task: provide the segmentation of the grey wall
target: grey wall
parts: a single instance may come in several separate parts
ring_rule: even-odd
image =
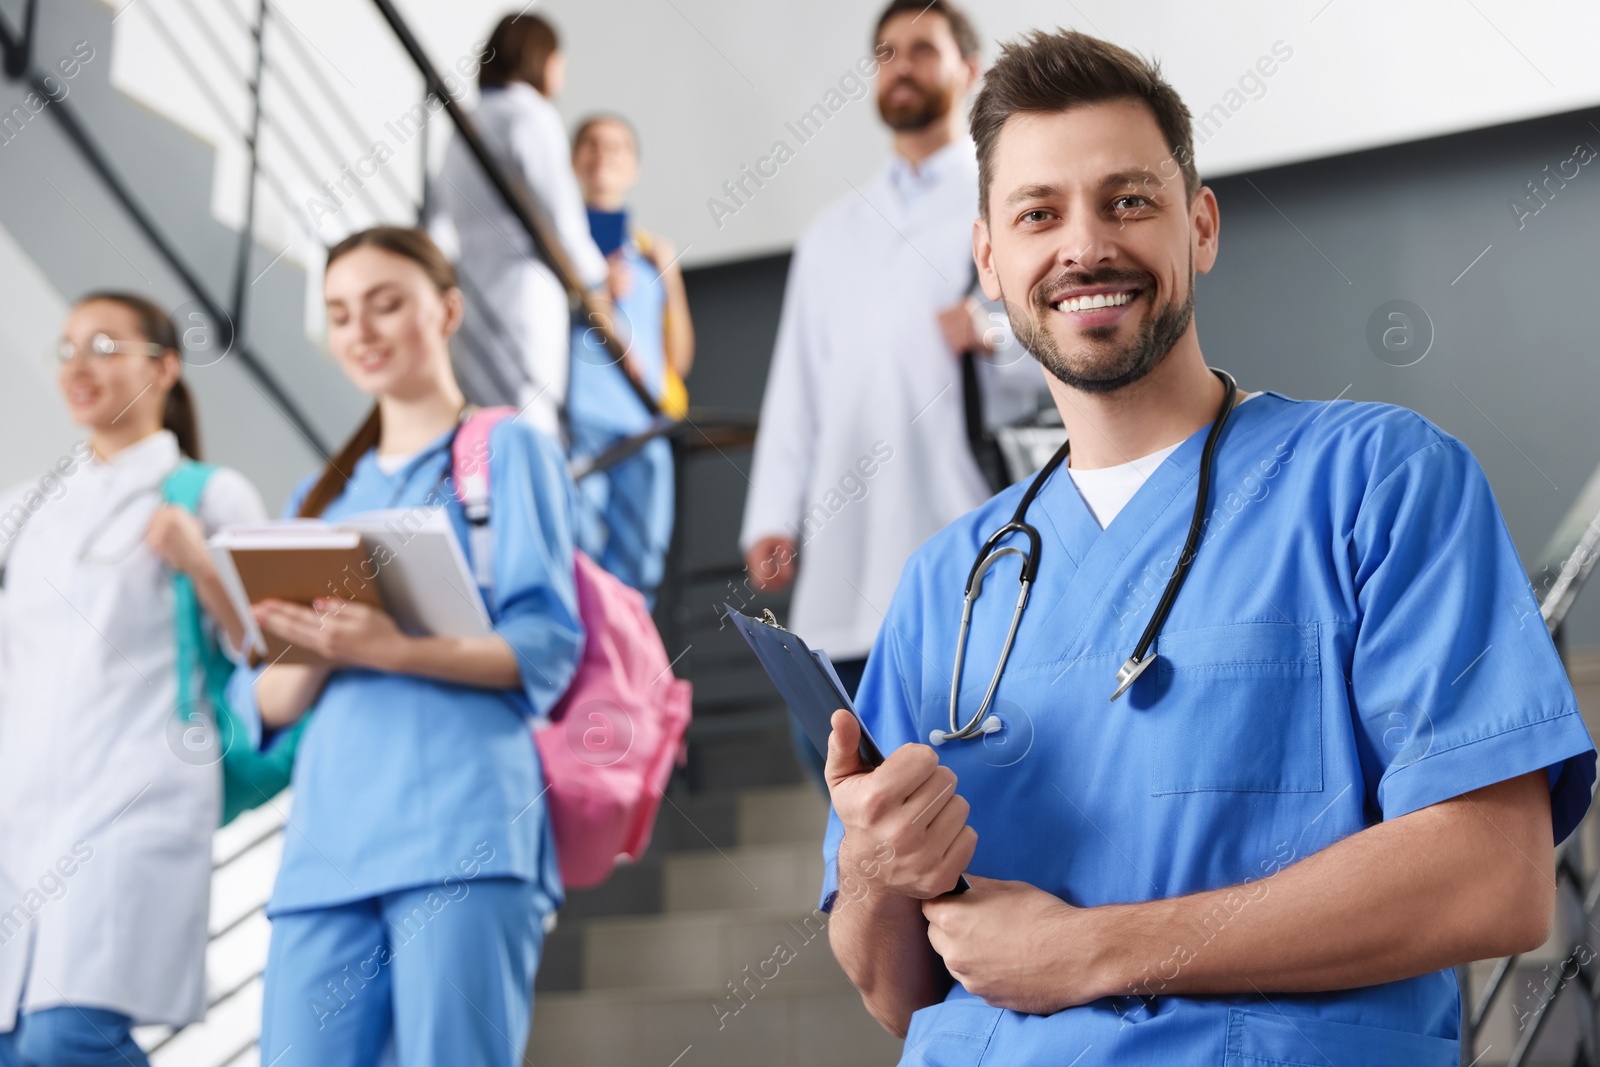
[[[1524,561],[1534,560],[1600,459],[1600,320],[1600,270],[1600,162],[1565,164],[1580,142],[1600,150],[1600,108],[1216,180],[1223,221],[1221,261],[1199,284],[1196,315],[1207,361],[1233,372],[1248,389],[1270,388],[1296,397],[1385,401],[1413,408],[1468,445],[1484,466]],[[688,278],[702,351],[690,384],[695,403],[756,411],[774,336],[785,261],[778,257],[691,271]],[[704,467],[695,482],[697,508],[682,517],[691,538],[717,558],[728,559],[743,501],[745,454]],[[1397,298],[1419,305],[1432,323],[1432,343],[1419,363],[1395,367],[1415,355],[1380,359],[1368,344],[1368,323],[1380,306]],[[1600,591],[1589,591],[1568,622],[1574,647],[1600,646]],[[1511,201],[1537,207],[1526,183],[1577,167],[1577,177],[1548,183],[1548,204],[1519,220]]]
[[[1600,327],[1597,323],[1595,253],[1600,246],[1600,165],[1590,162],[1564,184],[1551,180],[1548,204],[1519,222],[1512,200],[1537,208],[1526,184],[1557,171],[1581,142],[1600,148],[1600,109],[1559,116],[1216,181],[1224,218],[1222,262],[1198,290],[1200,334],[1209,362],[1235,371],[1243,382],[1300,396],[1382,400],[1413,408],[1468,445],[1484,466],[1523,559],[1531,564],[1600,459]],[[1435,332],[1431,350],[1414,366],[1395,367],[1376,357],[1367,340],[1367,323],[1380,304],[1407,299],[1425,310]],[[1600,595],[1592,591],[1575,610],[1568,633],[1574,646],[1600,645]]]

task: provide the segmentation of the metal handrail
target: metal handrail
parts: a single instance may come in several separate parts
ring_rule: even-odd
[[[32,45],[37,21],[38,0],[26,0],[23,16],[23,28],[20,34],[13,36],[3,18],[0,18],[0,49],[3,53],[3,71],[8,79],[17,80],[27,73],[31,64]]]
[[[268,7],[266,0],[257,0],[257,18],[252,30],[255,64],[249,87],[252,104],[250,126],[246,140],[249,157],[249,177],[246,183],[245,220],[253,220],[256,212],[256,194],[260,157],[259,147],[263,115],[261,91],[265,67],[265,52],[263,43]],[[253,225],[245,225],[240,234],[235,265],[233,304],[236,330],[243,331],[247,304],[246,278],[254,245]]]
[[[1538,600],[1540,614],[1559,649],[1563,644],[1564,624],[1581,589],[1592,574],[1600,547],[1600,468],[1597,468],[1540,556],[1540,573],[1554,576]],[[1469,1011],[1463,1010],[1461,1043],[1463,1063],[1471,1053],[1477,1034],[1487,1020],[1521,957],[1512,956],[1499,959]],[[1575,832],[1556,853],[1556,875],[1558,887],[1564,885],[1577,893],[1584,922],[1589,924],[1600,902],[1600,873],[1585,886],[1584,874],[1577,861],[1578,839]],[[1526,1062],[1546,1024],[1550,1011],[1570,983],[1562,982],[1539,1006],[1539,1013],[1530,1026],[1524,1029],[1507,1065],[1518,1067]],[[1581,967],[1576,981],[1587,991],[1593,1011],[1595,995],[1594,977]],[[1585,943],[1581,939],[1570,944],[1562,959],[1572,958]],[[1581,1035],[1577,1056],[1588,1063]],[[1586,816],[1584,823],[1598,816],[1592,811]],[[1465,967],[1457,970],[1464,980]],[[1600,1056],[1600,1048],[1589,1052]]]
[[[250,139],[249,131],[240,127],[215,96],[206,92],[207,86],[199,80],[192,68],[184,68],[195,78],[194,85],[230,135],[246,142]],[[143,16],[175,57],[181,57],[183,52],[170,26],[154,5],[150,4],[141,9]],[[295,207],[293,199],[275,174],[265,167],[257,166],[252,173],[259,173],[266,181],[283,206],[293,214]],[[294,151],[292,156],[302,169],[311,172],[309,161]],[[249,90],[248,76],[234,68],[245,89]],[[225,49],[214,38],[208,40],[213,43],[222,57],[227,58]]]
[[[310,53],[307,46],[295,32],[280,33],[299,61],[302,70],[319,91],[321,100],[344,127],[358,145],[363,145],[367,135]],[[320,124],[320,116],[300,94],[294,79],[286,75],[276,82],[296,104],[307,123],[314,126],[327,147],[332,144],[331,138]],[[410,195],[393,175],[386,169],[381,172],[383,180],[399,198],[413,208],[418,206],[411,201]],[[248,30],[248,24],[240,13],[228,4],[221,4],[238,26]],[[183,0],[187,4],[193,0]]]
[[[265,10],[258,11],[256,24],[247,23],[229,2],[215,5],[229,12],[243,32],[250,36],[255,68],[253,74],[240,69],[228,53],[226,45],[216,33],[209,19],[203,15],[192,0],[175,0],[188,14],[190,21],[196,25],[229,72],[250,96],[254,113],[252,131],[235,131],[255,157],[257,132],[263,120],[273,124],[273,119],[262,111],[262,98],[266,61],[263,37],[266,31]],[[338,159],[342,153],[314,112],[295,87],[293,78],[280,78],[276,83],[299,109],[305,127],[310,129],[325,151]],[[310,163],[292,141],[286,141],[286,146],[308,176],[314,173]],[[357,191],[374,213],[382,213],[379,205],[364,188]],[[160,18],[150,0],[146,0],[146,14],[159,23]],[[176,43],[169,33],[166,37],[168,45],[176,51]],[[252,157],[250,173],[255,174],[260,168]],[[292,35],[285,35],[285,39],[296,40]]]
[[[241,70],[212,26],[190,0],[178,0],[222,63],[250,96],[249,129],[241,129],[203,84],[198,87],[223,121],[223,129],[240,139],[250,155],[244,220],[234,266],[232,315],[227,314],[134,195],[72,107],[58,99],[50,110],[71,142],[165,263],[217,324],[223,339],[261,386],[266,398],[321,452],[329,451],[315,427],[245,342],[246,278],[254,242],[258,175],[298,224],[296,205],[276,172],[262,158],[261,137],[269,127],[286,135],[291,131],[263,107],[262,95],[269,68],[265,53],[268,0],[260,0],[253,27],[227,3],[226,12],[252,36],[253,74]],[[565,288],[573,308],[585,314],[653,421],[648,431],[629,439],[625,446],[585,460],[585,473],[607,469],[657,437],[681,438],[692,431],[707,434],[691,420],[679,421],[662,417],[656,399],[637,377],[625,344],[612,329],[604,308],[586,292],[534,199],[492,156],[472,120],[449,94],[416,39],[389,0],[373,0],[423,78],[427,92],[439,96],[457,131],[496,191]],[[15,36],[0,15],[0,37],[7,73],[26,78],[35,91],[46,92],[41,73],[32,65],[31,50],[37,0],[27,0],[24,32]],[[285,34],[340,121],[361,135],[352,115],[292,34]],[[274,823],[213,864],[213,877],[283,835],[283,826]],[[338,156],[337,148],[297,85],[285,83],[287,99],[302,113],[323,147]],[[208,943],[224,938],[264,913],[265,904],[248,908],[208,934]],[[208,998],[207,1013],[247,989],[262,976],[256,970]],[[168,23],[148,4],[143,13],[176,56],[184,55]],[[284,136],[289,159],[315,185],[318,175],[292,136]],[[152,1053],[169,1045],[185,1028],[176,1026],[151,1045]],[[235,1062],[258,1042],[251,1036],[220,1063]],[[416,207],[392,175],[384,175],[408,207]],[[363,200],[380,216],[379,206],[363,191]],[[737,437],[749,433],[742,424],[729,430]],[[729,428],[714,426],[713,434]]]
[[[47,110],[164,262],[202,306],[223,336],[223,348],[230,348],[266,392],[268,400],[316,447],[326,453],[328,448],[320,433],[269,371],[262,360],[237,335],[232,318],[222,311],[204,284],[176,251],[117,174],[68,101],[64,99],[56,102]],[[41,74],[30,69],[29,80],[36,92],[47,93]]]

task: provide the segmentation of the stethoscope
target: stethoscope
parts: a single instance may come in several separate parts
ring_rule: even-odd
[[[1004,728],[1000,716],[990,714],[990,708],[1010,654],[1038,570],[1041,541],[1037,529],[1025,520],[1026,512],[1044,484],[1069,456],[1070,440],[1063,444],[1033,479],[1009,522],[991,534],[981,547],[967,579],[949,698],[949,732],[935,728],[928,737],[932,745],[990,734]],[[1008,631],[996,668],[977,712],[962,725],[958,719],[958,702],[964,659],[974,603],[980,593],[984,577],[994,563],[1011,554],[1022,558],[1019,592]],[[1152,616],[1131,655],[1116,673],[1116,686],[1109,700],[1116,701],[1157,657],[1150,651],[1193,562],[1201,533],[1216,445],[1233,409],[1237,392],[1236,381],[1225,371],[1212,369],[1224,386],[1224,398],[1205,441],[1201,457],[1195,505],[1183,550]],[[1027,537],[1027,551],[1012,545],[997,547],[998,543],[1015,532]]]

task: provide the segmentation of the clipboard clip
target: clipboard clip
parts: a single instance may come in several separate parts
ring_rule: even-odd
[[[778,621],[771,608],[763,608],[761,616],[757,621],[781,631],[788,632]]]

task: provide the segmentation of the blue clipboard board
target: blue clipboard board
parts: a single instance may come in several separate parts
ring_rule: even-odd
[[[872,769],[884,762],[884,756],[855,710],[825,652],[811,650],[799,636],[783,628],[768,614],[769,621],[751,618],[723,603],[728,616],[749,644],[792,713],[800,722],[808,737],[820,752],[826,755],[833,711],[842,708],[851,712],[860,727],[859,753],[864,765]],[[971,885],[961,875],[951,894],[964,893]]]
[[[754,619],[724,604],[728,616],[752,649],[788,706],[817,750],[826,757],[833,711],[842,708],[856,714],[852,703],[825,653],[811,650],[799,636],[771,622]],[[857,715],[861,730],[860,755],[865,766],[875,768],[885,760],[883,754]]]

